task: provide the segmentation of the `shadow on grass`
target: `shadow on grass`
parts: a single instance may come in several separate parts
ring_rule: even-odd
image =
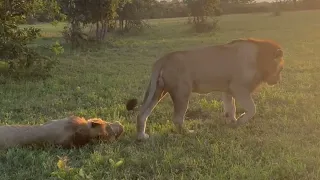
[[[208,111],[204,111],[204,110],[200,108],[195,108],[197,109],[188,109],[186,113],[186,115],[185,115],[187,120],[194,119],[201,119],[203,120],[212,118],[212,116],[210,112]]]

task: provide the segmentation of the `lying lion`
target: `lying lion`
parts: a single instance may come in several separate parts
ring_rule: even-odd
[[[82,118],[75,116],[70,117],[58,120],[52,120],[42,125],[8,125],[0,126],[0,149],[5,149],[13,147],[19,147],[29,145],[39,145],[50,144],[61,147],[65,148],[78,147],[84,146],[92,140],[99,140],[105,141],[113,139],[117,139],[123,132],[123,126],[118,122],[113,123],[109,123],[103,120],[97,118],[93,119],[86,120]]]
[[[193,50],[177,51],[166,54],[154,63],[149,84],[144,96],[144,99],[140,108],[136,126],[137,132],[137,140],[147,139],[149,135],[145,133],[146,123],[147,119],[160,100],[169,92],[174,108],[173,121],[180,133],[183,130],[188,130],[183,128],[183,124],[191,93],[205,94],[214,91],[221,91],[224,107],[224,113],[228,121],[231,121],[233,128],[245,123],[255,115],[256,111],[254,102],[251,96],[252,92],[262,83],[265,82],[269,85],[276,85],[280,80],[280,74],[284,65],[283,52],[280,46],[275,42],[269,40],[247,39],[238,39],[225,44],[210,46]],[[246,112],[236,118],[236,111],[235,100],[243,107]],[[133,110],[137,104],[137,99],[132,99],[127,102],[127,110]]]

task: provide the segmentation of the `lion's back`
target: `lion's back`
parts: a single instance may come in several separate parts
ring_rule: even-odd
[[[255,45],[246,41],[237,41],[230,44],[217,45],[194,49],[190,50],[173,52],[168,54],[157,62],[163,64],[163,69],[162,69],[164,80],[168,86],[173,86],[179,82],[189,83],[189,85],[193,86],[194,91],[201,92],[208,92],[212,90],[227,90],[228,86],[231,81],[239,81],[248,77],[251,78],[256,72],[255,61],[257,50]]]

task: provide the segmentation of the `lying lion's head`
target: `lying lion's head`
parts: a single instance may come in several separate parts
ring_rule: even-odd
[[[110,123],[98,118],[94,118],[92,119],[88,119],[88,124],[90,133],[90,137],[94,139],[98,139],[104,141],[108,141],[112,139],[118,139],[123,132],[124,130],[123,125],[119,122]]]
[[[107,122],[99,118],[94,118],[86,120],[82,118],[75,116],[73,116],[69,119],[73,119],[72,120],[71,126],[67,126],[66,130],[70,132],[71,130],[72,135],[71,139],[64,142],[65,146],[70,146],[70,142],[73,146],[79,147],[84,145],[88,143],[93,140],[97,140],[98,139],[103,141],[107,141],[115,139],[118,139],[121,134],[123,133],[124,129],[122,124],[118,122],[112,123]],[[72,142],[69,141],[71,140]]]

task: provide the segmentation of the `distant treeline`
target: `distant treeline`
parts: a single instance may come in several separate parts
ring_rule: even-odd
[[[299,0],[301,1],[293,0],[276,0],[273,2],[264,2],[256,3],[252,0],[221,0],[218,6],[220,10],[216,15],[230,14],[249,13],[253,13],[272,12],[276,9],[283,11],[308,10],[316,9],[320,9],[320,0]],[[187,6],[185,2],[186,0],[161,1],[149,0],[142,0],[145,7],[141,15],[143,19],[153,19],[166,18],[183,17],[187,17],[190,15],[190,11]],[[38,21],[43,22],[51,21],[44,12],[33,17]],[[62,12],[65,12],[64,8],[62,6]]]

